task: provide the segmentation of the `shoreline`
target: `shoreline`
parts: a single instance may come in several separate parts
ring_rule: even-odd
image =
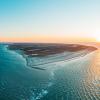
[[[62,51],[60,54],[57,50],[57,53],[53,54],[50,55],[50,54],[45,55],[41,56],[42,55],[38,56],[39,55],[30,56],[30,53],[29,55],[25,54],[23,50],[21,49],[23,48],[19,48],[20,44],[19,46],[17,45],[18,46],[14,45],[15,44],[11,45],[8,45],[8,48],[10,50],[14,50],[15,52],[18,51],[20,51],[16,53],[18,53],[23,56],[23,57],[26,61],[26,66],[30,66],[28,67],[41,70],[47,70],[45,69],[40,67],[36,67],[38,66],[45,65],[50,63],[54,63],[62,61],[70,61],[77,58],[81,57],[85,57],[84,56],[91,53],[92,52],[97,50],[97,48],[89,46],[81,45],[73,44],[71,44],[70,49],[71,47],[71,51],[67,50],[69,51],[64,50],[66,51]],[[32,58],[39,58],[40,59],[41,57],[42,62],[43,63],[39,62],[36,64],[34,64],[34,59],[33,60],[33,64],[30,65],[30,63],[29,59],[33,59]],[[68,52],[73,53],[68,55],[69,56],[66,55],[64,56],[61,54],[66,53]],[[77,46],[79,49],[80,45],[82,47],[83,46],[83,49],[81,50],[77,50]],[[57,58],[63,57],[63,59],[61,59],[55,60],[57,55],[59,55]],[[9,48],[10,46],[13,47],[14,46],[15,47],[16,46],[17,48],[16,50],[14,47],[14,49]],[[52,47],[51,47],[48,45],[47,44],[48,48],[46,46],[47,51],[49,47],[50,50],[50,48],[54,48]],[[51,62],[50,59],[47,62],[45,61],[49,58],[51,58]],[[46,47],[41,47],[42,48],[41,52],[42,51],[44,50],[42,49]],[[27,48],[27,45],[25,45],[24,48]],[[31,45],[31,50],[33,47],[33,45]],[[72,51],[72,50],[74,46],[74,51]],[[54,60],[52,62],[52,57]],[[66,46],[64,45],[66,48],[67,46],[66,44]],[[53,49],[50,51],[52,52]],[[43,46],[45,44],[41,45]],[[56,47],[57,46],[54,47],[55,49]],[[61,50],[63,49],[61,48],[60,48]],[[35,49],[36,51],[36,48]],[[40,51],[39,52],[40,54]],[[54,55],[54,58],[53,57]]]
[[[50,63],[65,62],[66,60],[66,62],[71,61],[75,59],[77,59],[85,56],[91,53],[95,52],[96,51],[92,51],[92,52],[80,54],[80,55],[75,56],[68,58],[60,60],[59,60],[52,62],[53,61],[41,64],[38,64],[30,66],[32,68],[37,68],[38,69],[39,68],[40,70],[40,67],[35,67],[38,66],[46,65]],[[42,70],[47,70],[43,68]],[[28,61],[27,60],[27,62],[28,62]],[[29,66],[29,65],[28,64],[28,66]]]

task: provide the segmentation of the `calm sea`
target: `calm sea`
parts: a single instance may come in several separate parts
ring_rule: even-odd
[[[54,63],[50,63],[46,65],[45,65],[47,69],[45,70],[41,70],[28,67],[26,63],[26,59],[21,55],[20,54],[13,51],[7,49],[7,45],[2,45],[1,43],[0,48],[0,100],[100,100],[100,51],[97,51],[88,55],[87,56],[78,58],[71,61],[65,61]],[[43,64],[42,67],[44,66]],[[40,65],[39,68],[41,67]]]

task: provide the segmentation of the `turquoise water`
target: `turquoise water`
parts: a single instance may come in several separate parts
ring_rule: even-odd
[[[84,57],[81,57],[68,62],[66,61],[57,62],[53,63],[49,63],[45,65],[39,66],[40,67],[46,67],[46,70],[40,70],[31,68],[27,66],[26,61],[22,56],[14,51],[11,51],[6,48],[8,46],[6,45],[0,45],[0,100],[100,100],[100,59],[99,52],[95,53],[92,53]]]

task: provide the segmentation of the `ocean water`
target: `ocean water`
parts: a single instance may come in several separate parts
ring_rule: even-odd
[[[53,62],[54,63],[51,62],[44,65],[38,65],[39,68],[46,68],[45,70],[30,68],[32,67],[27,66],[27,61],[23,56],[16,52],[7,49],[7,45],[2,45],[1,43],[0,48],[0,100],[100,100],[100,52],[99,50],[93,53],[91,53],[83,57],[79,57],[79,58],[68,61],[64,60],[65,61]]]

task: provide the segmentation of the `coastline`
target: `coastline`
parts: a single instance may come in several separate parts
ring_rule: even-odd
[[[46,70],[47,69],[43,68],[37,66],[45,65],[51,63],[59,62],[64,61],[70,61],[74,59],[76,59],[80,57],[83,57],[88,54],[92,53],[92,52],[97,50],[97,48],[93,47],[89,46],[91,47],[83,45],[80,45],[86,48],[85,49],[79,50],[77,52],[76,48],[77,49],[75,46],[74,51],[71,50],[71,51],[68,50],[67,52],[66,50],[60,53],[57,52],[57,53],[49,55],[49,54],[44,56],[43,54],[43,56],[39,55],[41,56],[36,55],[32,56],[25,54],[23,50],[20,50],[22,49],[17,47],[17,49],[10,49],[9,47],[13,45],[9,45],[8,48],[8,49],[16,51],[20,51],[16,53],[18,53],[21,54],[26,61],[26,65],[30,67],[31,68],[42,70]],[[70,53],[68,56],[67,54],[63,56],[63,53],[67,53],[70,52]],[[77,46],[75,45],[77,44],[73,44],[72,47],[69,47],[73,49],[73,47],[74,45]],[[34,60],[37,60],[37,63],[34,63]],[[15,46],[14,44],[13,46]],[[80,46],[79,44],[78,46]],[[58,58],[57,56],[58,54]],[[30,61],[31,59],[31,63]]]
[[[53,63],[66,62],[64,61],[68,62],[73,60],[78,59],[85,56],[90,54],[91,53],[95,52],[96,51],[92,51],[92,52],[80,54],[80,55],[73,56],[65,59],[55,61],[51,62],[53,61],[41,64],[31,65],[33,66],[28,65],[26,66],[31,66],[29,67],[42,70],[46,70],[44,67],[42,68],[36,66],[48,65],[50,62],[50,64]],[[27,61],[28,63],[28,60]]]

